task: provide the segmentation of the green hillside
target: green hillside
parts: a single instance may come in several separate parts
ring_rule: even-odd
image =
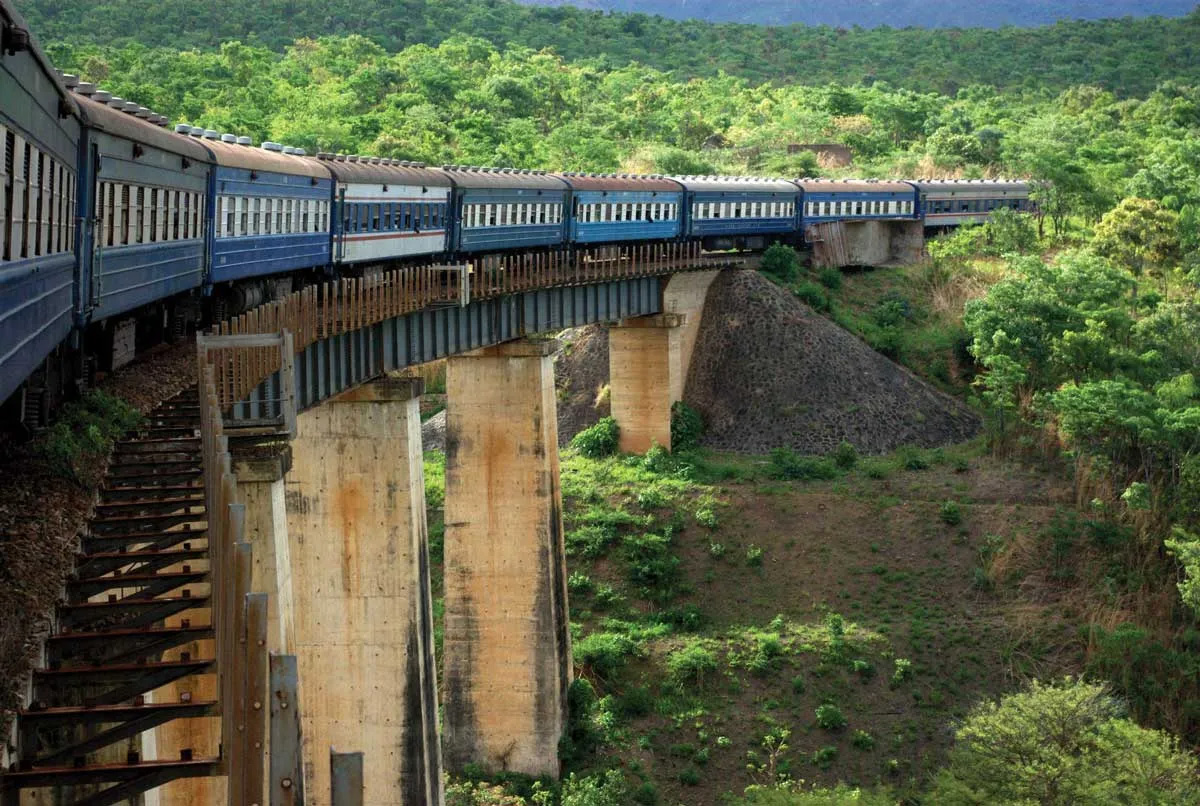
[[[233,39],[281,50],[299,38],[360,33],[393,52],[415,44],[437,44],[456,33],[480,36],[499,46],[511,43],[538,49],[552,48],[570,60],[594,60],[601,64],[622,65],[635,61],[684,76],[712,76],[720,71],[758,81],[813,84],[886,81],[913,89],[952,93],[962,86],[983,83],[1005,87],[1044,86],[1056,89],[1079,83],[1097,84],[1124,93],[1145,93],[1165,78],[1200,79],[1200,14],[1169,20],[1160,18],[1062,23],[1045,28],[989,30],[857,29],[794,26],[771,28],[596,12],[569,7],[528,7],[504,0],[403,0],[381,3],[358,0],[265,0],[253,4],[220,0],[31,0],[19,4],[40,36],[48,42],[94,42],[112,46],[132,43],[176,49],[211,48]]]

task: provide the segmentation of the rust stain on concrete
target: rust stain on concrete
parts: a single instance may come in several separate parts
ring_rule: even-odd
[[[347,592],[357,591],[360,585],[358,555],[359,551],[358,540],[367,514],[368,502],[360,484],[354,481],[338,483],[334,493],[332,507],[333,521],[339,525],[342,539],[341,561],[343,590]]]

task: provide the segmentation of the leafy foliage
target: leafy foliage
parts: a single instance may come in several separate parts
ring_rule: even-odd
[[[571,446],[588,458],[597,459],[610,456],[618,451],[619,443],[619,427],[614,418],[608,417],[602,419],[594,425],[578,433],[571,441]]]
[[[106,457],[116,441],[141,423],[142,419],[139,413],[123,401],[101,391],[94,390],[87,393],[81,400],[65,405],[58,419],[39,443],[38,448],[55,472],[63,477],[83,484],[95,466]]]
[[[1196,762],[1180,749],[1167,734],[1141,728],[1124,716],[1124,708],[1102,685],[1069,680],[1051,684],[1033,683],[1027,690],[976,707],[956,732],[956,745],[930,799],[934,804],[1052,804],[1132,802],[1149,803],[1185,803],[1199,797]]]

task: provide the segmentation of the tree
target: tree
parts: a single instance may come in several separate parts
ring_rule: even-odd
[[[1106,806],[1113,803],[1168,804],[1195,803],[1199,795],[1196,762],[1166,733],[1139,727],[1125,716],[1125,706],[1102,685],[1068,679],[1050,684],[1033,683],[1027,690],[1003,697],[999,702],[987,701],[974,708],[957,731],[948,764],[939,775],[928,802],[937,806],[1027,806]]]
[[[1093,247],[1097,252],[1129,270],[1138,279],[1145,273],[1165,279],[1165,273],[1178,264],[1182,257],[1182,249],[1179,234],[1179,218],[1177,214],[1164,208],[1153,199],[1127,198],[1107,214],[1096,227]]]

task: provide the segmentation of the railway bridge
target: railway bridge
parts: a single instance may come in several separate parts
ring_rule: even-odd
[[[707,289],[718,273],[740,261],[682,244],[593,248],[481,259],[473,265],[405,268],[305,289],[236,318],[197,338],[204,512],[203,535],[191,531],[186,567],[160,556],[150,576],[192,575],[191,602],[172,607],[146,631],[185,633],[143,670],[148,679],[133,708],[124,705],[105,732],[86,731],[44,758],[75,758],[71,765],[24,764],[2,779],[10,803],[313,804],[441,804],[443,770],[483,769],[556,777],[572,674],[562,517],[552,333],[598,321],[611,327],[611,402],[625,452],[644,452],[654,443],[670,448],[670,406],[680,399]],[[423,381],[410,368],[446,358],[447,414],[443,679],[437,680],[420,412]],[[135,584],[111,563],[94,592]],[[96,703],[88,699],[81,710],[47,709],[64,723]],[[33,736],[39,713],[22,714],[21,736]],[[195,668],[162,678],[163,667],[200,662]],[[164,585],[141,589],[153,598],[176,588]],[[125,741],[103,752],[104,736]],[[204,622],[204,634],[185,635]]]
[[[243,537],[255,554],[250,589],[270,597],[268,650],[297,655],[304,745],[318,752],[330,746],[363,749],[366,803],[440,804],[443,765],[459,773],[469,766],[556,778],[572,671],[560,487],[553,340],[544,335],[592,322],[611,322],[611,400],[624,451],[645,452],[654,442],[670,449],[670,406],[680,398],[706,290],[728,258],[605,246],[586,251],[568,267],[558,253],[484,263],[477,272],[445,267],[342,284],[339,294],[304,293],[199,342],[206,383],[226,392],[218,403],[244,521]],[[418,378],[401,374],[408,367],[446,357],[447,431],[445,506],[445,599],[441,739],[435,663]],[[270,351],[281,345],[280,367],[249,388],[263,371],[242,373],[248,351]],[[310,764],[310,792],[329,791],[324,764]]]

